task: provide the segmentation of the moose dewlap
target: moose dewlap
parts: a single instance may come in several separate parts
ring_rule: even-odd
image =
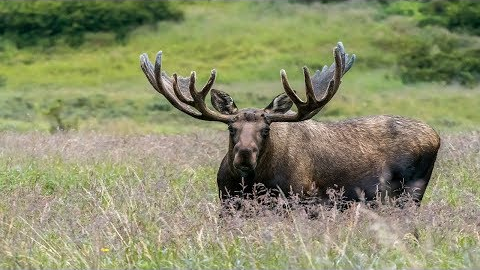
[[[378,196],[394,198],[404,194],[411,196],[419,205],[424,194],[432,172],[440,144],[440,139],[437,133],[425,123],[399,116],[384,115],[355,118],[337,122],[321,122],[309,120],[329,102],[338,90],[343,76],[353,65],[356,55],[347,55],[340,41],[334,49],[334,63],[317,71],[311,76],[307,67],[303,68],[307,100],[303,101],[289,85],[285,71],[281,70],[281,79],[285,92],[274,98],[270,104],[263,109],[250,108],[238,109],[233,99],[226,93],[212,88],[217,73],[213,69],[209,80],[199,92],[195,87],[195,72],[188,78],[183,78],[173,74],[172,78],[162,71],[162,51],[158,52],[154,66],[145,54],[140,55],[141,67],[151,85],[177,109],[197,119],[211,121],[218,121],[227,124],[230,135],[227,153],[221,163],[217,176],[218,189],[220,198],[224,200],[236,195],[245,196],[252,192],[257,183],[268,189],[280,191],[284,194],[297,194],[301,197],[316,195],[321,201],[328,199],[327,190],[333,188],[342,189],[345,200],[373,200]],[[209,91],[214,110],[210,109],[204,101]],[[290,110],[294,103],[296,107],[296,112]]]

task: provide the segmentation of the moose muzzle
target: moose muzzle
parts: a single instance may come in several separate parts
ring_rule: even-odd
[[[256,146],[252,147],[246,147],[236,146],[234,149],[234,157],[233,166],[242,173],[247,173],[252,171],[256,168],[257,162],[258,149]]]

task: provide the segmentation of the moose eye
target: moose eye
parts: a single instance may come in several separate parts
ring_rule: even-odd
[[[231,136],[233,136],[235,134],[235,130],[232,126],[228,126],[228,129]]]
[[[267,137],[269,134],[270,129],[269,127],[265,127],[267,128],[262,129],[261,133],[263,137]]]

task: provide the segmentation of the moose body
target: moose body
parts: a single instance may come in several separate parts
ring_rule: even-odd
[[[424,123],[403,117],[382,115],[351,119],[338,122],[319,122],[311,120],[295,123],[271,123],[270,133],[259,151],[255,168],[248,173],[243,173],[235,167],[235,145],[234,138],[229,139],[229,149],[220,166],[217,177],[219,194],[222,199],[253,193],[253,187],[258,184],[270,190],[279,190],[285,194],[298,194],[302,196],[316,196],[323,201],[328,201],[327,189],[343,189],[343,198],[347,200],[374,200],[378,194],[397,197],[405,193],[411,195],[415,201],[420,202],[425,191],[433,169],[440,141],[436,132]]]
[[[265,109],[238,109],[232,98],[226,93],[212,88],[217,72],[212,70],[210,78],[200,92],[195,89],[196,74],[192,72],[189,78],[178,77],[175,73],[171,78],[161,70],[162,52],[158,52],[154,66],[145,54],[140,55],[141,67],[151,85],[171,103],[174,107],[190,116],[201,120],[222,122],[228,125],[230,135],[228,151],[221,164],[217,178],[220,199],[225,200],[233,196],[243,196],[253,193],[255,187],[260,185],[270,190],[287,194],[298,194],[302,196],[314,196],[321,200],[328,199],[327,189],[343,189],[343,198],[350,200],[373,200],[378,196],[395,198],[403,194],[409,194],[417,203],[421,201],[431,175],[440,143],[439,137],[433,129],[422,122],[397,116],[375,116],[358,118],[337,122],[320,122],[309,120],[329,102],[338,90],[343,76],[353,65],[356,55],[347,55],[340,41],[334,49],[334,63],[316,71],[312,77],[307,67],[303,68],[305,80],[306,100],[302,100],[290,86],[285,71],[281,69],[281,79],[285,93],[278,95]],[[211,110],[205,103],[205,98],[210,91],[211,102],[215,110]],[[296,112],[290,110],[293,105],[297,108]]]

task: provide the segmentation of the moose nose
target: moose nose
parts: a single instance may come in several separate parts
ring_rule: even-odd
[[[242,171],[244,171],[253,170],[256,166],[256,162],[258,149],[255,147],[248,148],[244,147],[237,147],[236,152],[234,159],[234,167]]]
[[[244,148],[243,149],[239,149],[237,153],[237,155],[241,157],[243,159],[249,159],[252,155],[254,151],[252,149]]]

